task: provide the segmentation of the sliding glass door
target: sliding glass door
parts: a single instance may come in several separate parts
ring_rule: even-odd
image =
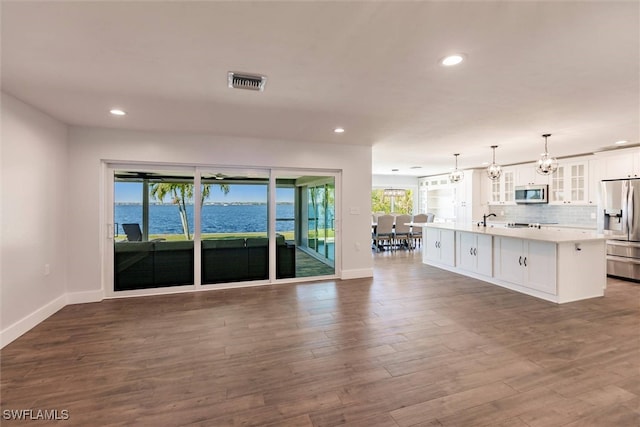
[[[307,186],[308,212],[308,235],[309,249],[313,250],[317,256],[332,263],[335,259],[335,185],[333,179],[327,181],[323,179],[324,182],[314,184]]]
[[[285,237],[285,243],[295,246],[296,262],[294,278],[309,277],[333,275],[336,273],[335,264],[335,176],[317,176],[305,174],[288,174],[276,178],[276,210],[277,214],[276,225],[279,234]]]
[[[203,172],[201,176],[202,205],[201,212],[201,276],[203,285],[234,282],[240,282],[269,279],[268,191],[269,187],[269,171],[217,169]]]
[[[193,204],[193,173],[176,171],[154,171],[116,170],[114,174],[114,203],[113,207],[114,225],[114,291],[122,291],[175,286],[194,285]]]
[[[288,279],[334,276],[336,272],[336,175],[318,174],[308,171],[292,173],[261,169],[203,168],[139,168],[120,165],[109,170],[113,173],[112,208],[107,217],[113,230],[113,246],[105,265],[113,265],[107,276],[113,278],[113,292],[136,291],[157,288],[183,286],[201,287],[227,283],[260,281],[265,282]]]

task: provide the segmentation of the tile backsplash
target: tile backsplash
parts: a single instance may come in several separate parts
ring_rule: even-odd
[[[490,213],[495,213],[497,217],[492,219],[496,221],[505,222],[540,223],[556,223],[564,225],[572,225],[596,229],[597,225],[597,221],[595,217],[597,212],[597,206],[577,206],[536,204],[528,205],[523,204],[519,205],[503,205],[489,206]]]

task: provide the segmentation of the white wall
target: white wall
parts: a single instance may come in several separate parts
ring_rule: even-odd
[[[397,188],[410,189],[417,190],[418,186],[418,178],[414,176],[394,175],[385,175],[377,174],[372,176],[372,188]]]
[[[0,321],[0,346],[5,345],[65,305],[65,293],[67,253],[67,235],[72,232],[73,222],[69,220],[67,206],[70,199],[67,187],[67,129],[65,125],[9,95],[0,94],[2,127],[0,147],[1,157],[0,203],[2,214],[1,226]],[[45,275],[45,264],[50,265],[50,274]]]
[[[367,146],[351,146],[327,144],[313,144],[215,136],[199,134],[142,132],[87,128],[71,128],[69,138],[69,190],[74,196],[69,213],[69,222],[74,224],[74,232],[69,237],[69,266],[68,289],[70,293],[89,293],[101,290],[101,256],[100,249],[106,233],[100,219],[104,196],[103,189],[101,162],[108,161],[124,163],[134,161],[141,162],[264,167],[300,168],[342,170],[342,233],[343,241],[342,278],[367,277],[372,275],[372,259],[370,249],[370,224],[371,148]]]

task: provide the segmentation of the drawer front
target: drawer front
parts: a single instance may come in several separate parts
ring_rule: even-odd
[[[633,242],[625,242],[607,241],[607,255],[623,257],[636,258],[640,258],[640,244]]]
[[[607,274],[609,275],[627,278],[635,280],[640,280],[640,260],[624,258],[612,256],[607,256]]]

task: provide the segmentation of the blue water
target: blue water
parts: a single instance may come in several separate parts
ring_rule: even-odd
[[[226,233],[267,232],[267,204],[252,204],[250,205],[203,205],[202,210],[202,233]],[[163,205],[149,205],[149,234],[183,234],[178,205],[163,204]],[[114,204],[114,217],[118,227],[118,233],[124,234],[120,224],[127,223],[137,223],[142,225],[142,205],[132,204]],[[294,204],[277,204],[276,209],[277,219],[286,218],[290,221],[276,221],[276,232],[294,231]],[[194,232],[193,215],[193,205],[187,206],[190,230]]]

